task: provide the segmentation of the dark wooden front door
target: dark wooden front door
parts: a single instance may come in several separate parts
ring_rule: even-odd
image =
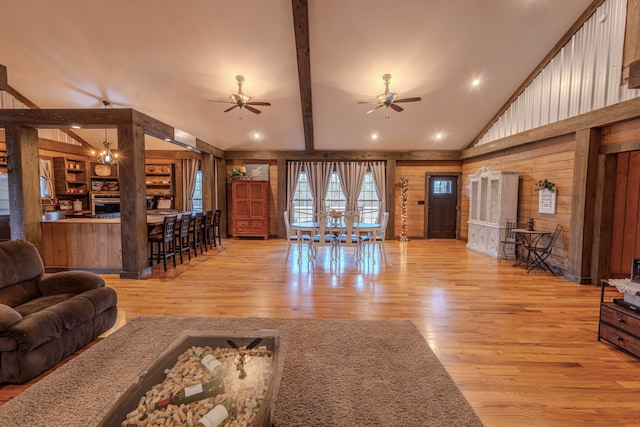
[[[457,188],[458,176],[429,176],[428,185],[428,196],[427,215],[428,219],[427,224],[427,238],[456,239],[457,201]]]

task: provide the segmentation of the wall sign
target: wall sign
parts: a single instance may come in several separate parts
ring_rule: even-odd
[[[246,174],[247,178],[257,180],[269,180],[269,163],[265,164],[245,164]]]
[[[540,189],[539,192],[539,213],[552,214],[556,214],[556,191],[550,191],[546,189]]]

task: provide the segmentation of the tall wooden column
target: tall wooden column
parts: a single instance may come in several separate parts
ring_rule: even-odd
[[[42,240],[41,221],[42,215],[39,176],[39,164],[38,135],[36,129],[19,125],[8,125],[6,129],[6,145],[8,160],[8,182],[9,190],[11,239],[27,240],[33,243],[42,255]]]
[[[396,175],[395,171],[396,167],[396,160],[389,159],[386,163],[386,211],[389,212],[389,216],[386,231],[387,236],[391,237],[395,237],[394,228],[395,227],[394,223],[395,195]]]
[[[121,211],[122,272],[120,274],[121,278],[137,279],[147,277],[151,274],[151,269],[148,263],[148,233],[146,219],[146,190],[144,130],[142,126],[134,124],[118,125],[119,178]]]
[[[211,210],[215,208],[215,178],[214,157],[212,153],[202,152],[200,156],[201,165],[200,166],[202,174],[202,187],[203,207],[203,211]]]
[[[576,148],[574,160],[573,192],[571,225],[569,236],[569,245],[567,273],[568,279],[577,283],[591,283],[591,268],[595,204],[598,163],[598,157],[600,145],[600,129],[583,129],[576,132]]]
[[[216,161],[217,165],[216,166],[217,179],[216,179],[218,203],[218,208],[222,210],[222,214],[220,222],[220,232],[222,237],[228,237],[227,228],[227,220],[230,209],[227,202],[227,171],[226,160],[223,158],[217,158]]]

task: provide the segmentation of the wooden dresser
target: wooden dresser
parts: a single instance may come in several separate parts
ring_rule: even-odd
[[[606,301],[604,297],[605,293],[605,288],[609,284],[604,280],[602,284],[599,325],[598,334],[598,340],[603,339],[612,344],[629,352],[637,357],[640,357],[640,308],[635,304],[624,301],[622,298],[615,298],[610,301]]]
[[[237,179],[232,182],[232,218],[233,222],[232,229],[232,233],[234,237],[245,236],[252,236],[268,238],[269,234],[269,205],[268,201],[269,191],[269,182],[265,181]]]

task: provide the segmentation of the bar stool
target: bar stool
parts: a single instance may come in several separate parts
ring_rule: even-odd
[[[218,240],[218,244],[222,247],[221,242],[220,219],[221,221],[221,209],[215,209],[214,214],[212,222],[212,236],[213,246],[216,247],[216,239]]]
[[[208,248],[210,245],[213,249],[212,236],[212,227],[213,215],[214,213],[212,209],[203,213],[203,218],[202,233],[202,237],[205,249],[208,253]]]
[[[153,261],[156,256],[159,263],[161,257],[163,259],[164,269],[165,273],[167,270],[167,258],[171,257],[173,260],[174,269],[176,267],[175,250],[174,229],[177,216],[173,215],[174,216],[165,216],[162,229],[162,233],[149,235],[148,239],[151,246],[151,256],[150,254],[151,265],[153,265]],[[154,244],[155,242],[157,251],[154,253]]]
[[[197,212],[194,219],[193,223],[193,227],[190,228],[191,232],[192,244],[194,251],[196,258],[197,256],[197,249],[199,246],[201,254],[203,253],[203,241],[202,234],[203,214],[199,212]]]
[[[176,250],[180,255],[180,259],[181,265],[183,262],[183,252],[187,252],[189,261],[191,259],[190,226],[191,228],[192,214],[183,214],[180,219],[176,224],[176,232],[175,236],[176,242]]]

